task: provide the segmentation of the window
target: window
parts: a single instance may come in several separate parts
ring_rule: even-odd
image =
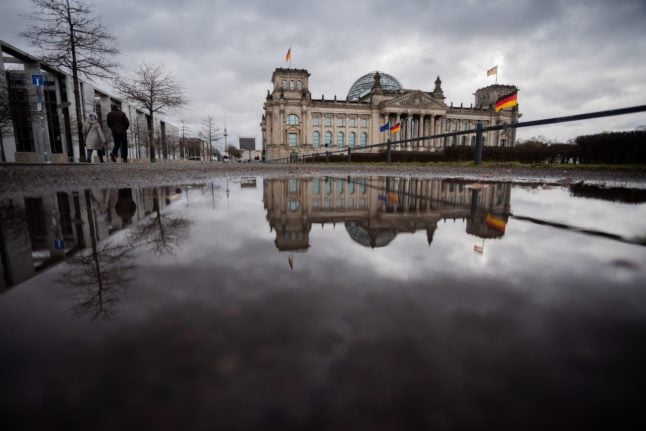
[[[312,137],[312,143],[313,147],[317,148],[320,147],[320,132],[316,131],[314,131]]]
[[[360,141],[360,146],[362,147],[366,147],[368,144],[368,136],[366,132],[362,132],[361,134]]]
[[[297,84],[297,89],[300,90],[302,89],[302,81],[300,80],[298,80],[296,86]]]
[[[295,133],[289,133],[288,136],[288,143],[289,147],[296,147],[297,145],[297,134]]]
[[[362,118],[361,121],[361,127],[368,127],[368,119],[366,118]]]
[[[353,181],[349,181],[348,184],[348,193],[352,195],[355,193],[355,185]]]
[[[336,182],[336,190],[337,194],[342,195],[344,192],[344,180],[340,179],[337,179]]]
[[[288,81],[284,79],[282,82],[282,87],[283,89],[287,89],[288,87]]]
[[[312,124],[315,126],[320,126],[321,124],[321,120],[320,116],[314,116],[312,120]]]
[[[324,188],[325,194],[329,195],[330,194],[332,193],[332,188],[331,179],[330,181],[329,179],[325,181],[325,185]]]
[[[294,80],[290,80],[289,87],[292,90],[296,88],[295,83],[295,81]]]
[[[300,205],[299,201],[293,200],[292,200],[288,202],[288,211],[293,212],[297,211],[298,210]]]
[[[328,131],[325,134],[325,139],[324,143],[326,147],[331,147],[332,145],[332,132]]]
[[[299,118],[297,115],[293,114],[289,114],[286,119],[286,123],[290,125],[295,125],[299,124]]]
[[[355,117],[351,117],[349,120],[349,126],[352,127],[356,127],[357,121],[356,123],[356,119]]]
[[[500,145],[500,146],[505,147],[507,142],[507,140],[503,138],[502,140],[501,138]]]
[[[349,139],[348,144],[350,148],[354,148],[356,143],[356,133],[352,132],[349,135]]]
[[[451,145],[454,145],[452,146],[456,145],[456,136],[452,136],[451,139]]]
[[[328,116],[327,115],[324,119],[324,125],[327,126],[332,126],[332,118]]]
[[[314,195],[318,195],[320,192],[320,181],[318,178],[314,178],[312,182],[312,192]]]
[[[337,117],[337,127],[343,127],[344,125],[344,118],[342,117]]]
[[[466,136],[462,136],[461,139],[461,145],[464,146],[466,145],[466,138],[467,140]]]
[[[345,144],[344,139],[344,133],[342,132],[337,132],[336,143],[338,148],[343,148]]]
[[[297,185],[298,187],[297,179],[293,178],[290,178],[288,182],[288,189],[289,193],[296,193],[298,190]]]

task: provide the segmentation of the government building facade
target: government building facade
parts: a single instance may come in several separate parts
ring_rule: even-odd
[[[494,105],[498,99],[519,90],[513,85],[492,85],[479,89],[474,93],[475,99],[469,107],[446,105],[439,75],[432,91],[405,89],[396,77],[377,71],[366,74],[354,82],[345,99],[312,99],[309,84],[310,73],[304,69],[278,68],[272,74],[273,91],[268,90],[261,122],[262,138],[262,150],[266,160],[303,155],[330,150],[357,149],[384,142],[388,139],[394,141],[417,138],[445,133],[475,129],[477,123],[482,123],[484,127],[515,122],[521,115],[516,107],[496,112]],[[464,135],[412,141],[409,145],[397,145],[395,149],[413,151],[441,151],[448,145],[475,145],[475,132]],[[505,130],[484,132],[484,146],[515,146],[515,129],[510,128]],[[394,133],[380,132],[380,126],[388,123],[392,125],[401,124],[400,130]],[[381,152],[383,147],[372,147],[364,151]]]

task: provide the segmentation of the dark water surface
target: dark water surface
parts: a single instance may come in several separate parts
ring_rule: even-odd
[[[470,184],[454,180],[373,177],[349,178],[288,178],[284,179],[237,178],[190,186],[111,190],[80,190],[1,201],[2,289],[0,304],[0,413],[3,429],[159,429],[366,429],[646,429],[646,245],[646,194],[643,190],[603,189],[590,186],[532,187],[498,183]]]

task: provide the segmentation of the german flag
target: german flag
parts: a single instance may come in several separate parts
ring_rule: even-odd
[[[517,105],[518,104],[517,99],[517,92],[514,92],[514,93],[504,96],[498,100],[495,104],[495,108],[496,112],[500,111],[503,109],[512,107]]]
[[[398,123],[390,127],[390,131],[391,133],[395,133],[399,131],[400,131],[401,127],[401,123]]]

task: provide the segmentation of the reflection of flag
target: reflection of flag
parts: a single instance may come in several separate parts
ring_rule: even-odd
[[[285,56],[285,61],[287,62],[291,60],[291,47],[290,47],[287,52]]]
[[[500,111],[503,109],[512,107],[517,105],[517,92],[508,95],[501,98],[496,102],[495,107],[496,112]]]
[[[389,194],[388,192],[387,200],[389,204],[396,204],[398,201],[398,197],[396,193],[390,192]]]
[[[487,70],[487,76],[496,75],[497,75],[497,67],[498,67],[497,65]]]
[[[485,215],[485,223],[488,227],[501,233],[504,233],[505,231],[506,226],[506,222],[502,219],[494,217],[490,214]]]
[[[388,122],[384,124],[385,125],[380,126],[379,131],[381,132],[385,132],[389,130],[389,124]]]
[[[401,123],[398,123],[390,127],[390,132],[393,133],[400,131],[401,127]]]

